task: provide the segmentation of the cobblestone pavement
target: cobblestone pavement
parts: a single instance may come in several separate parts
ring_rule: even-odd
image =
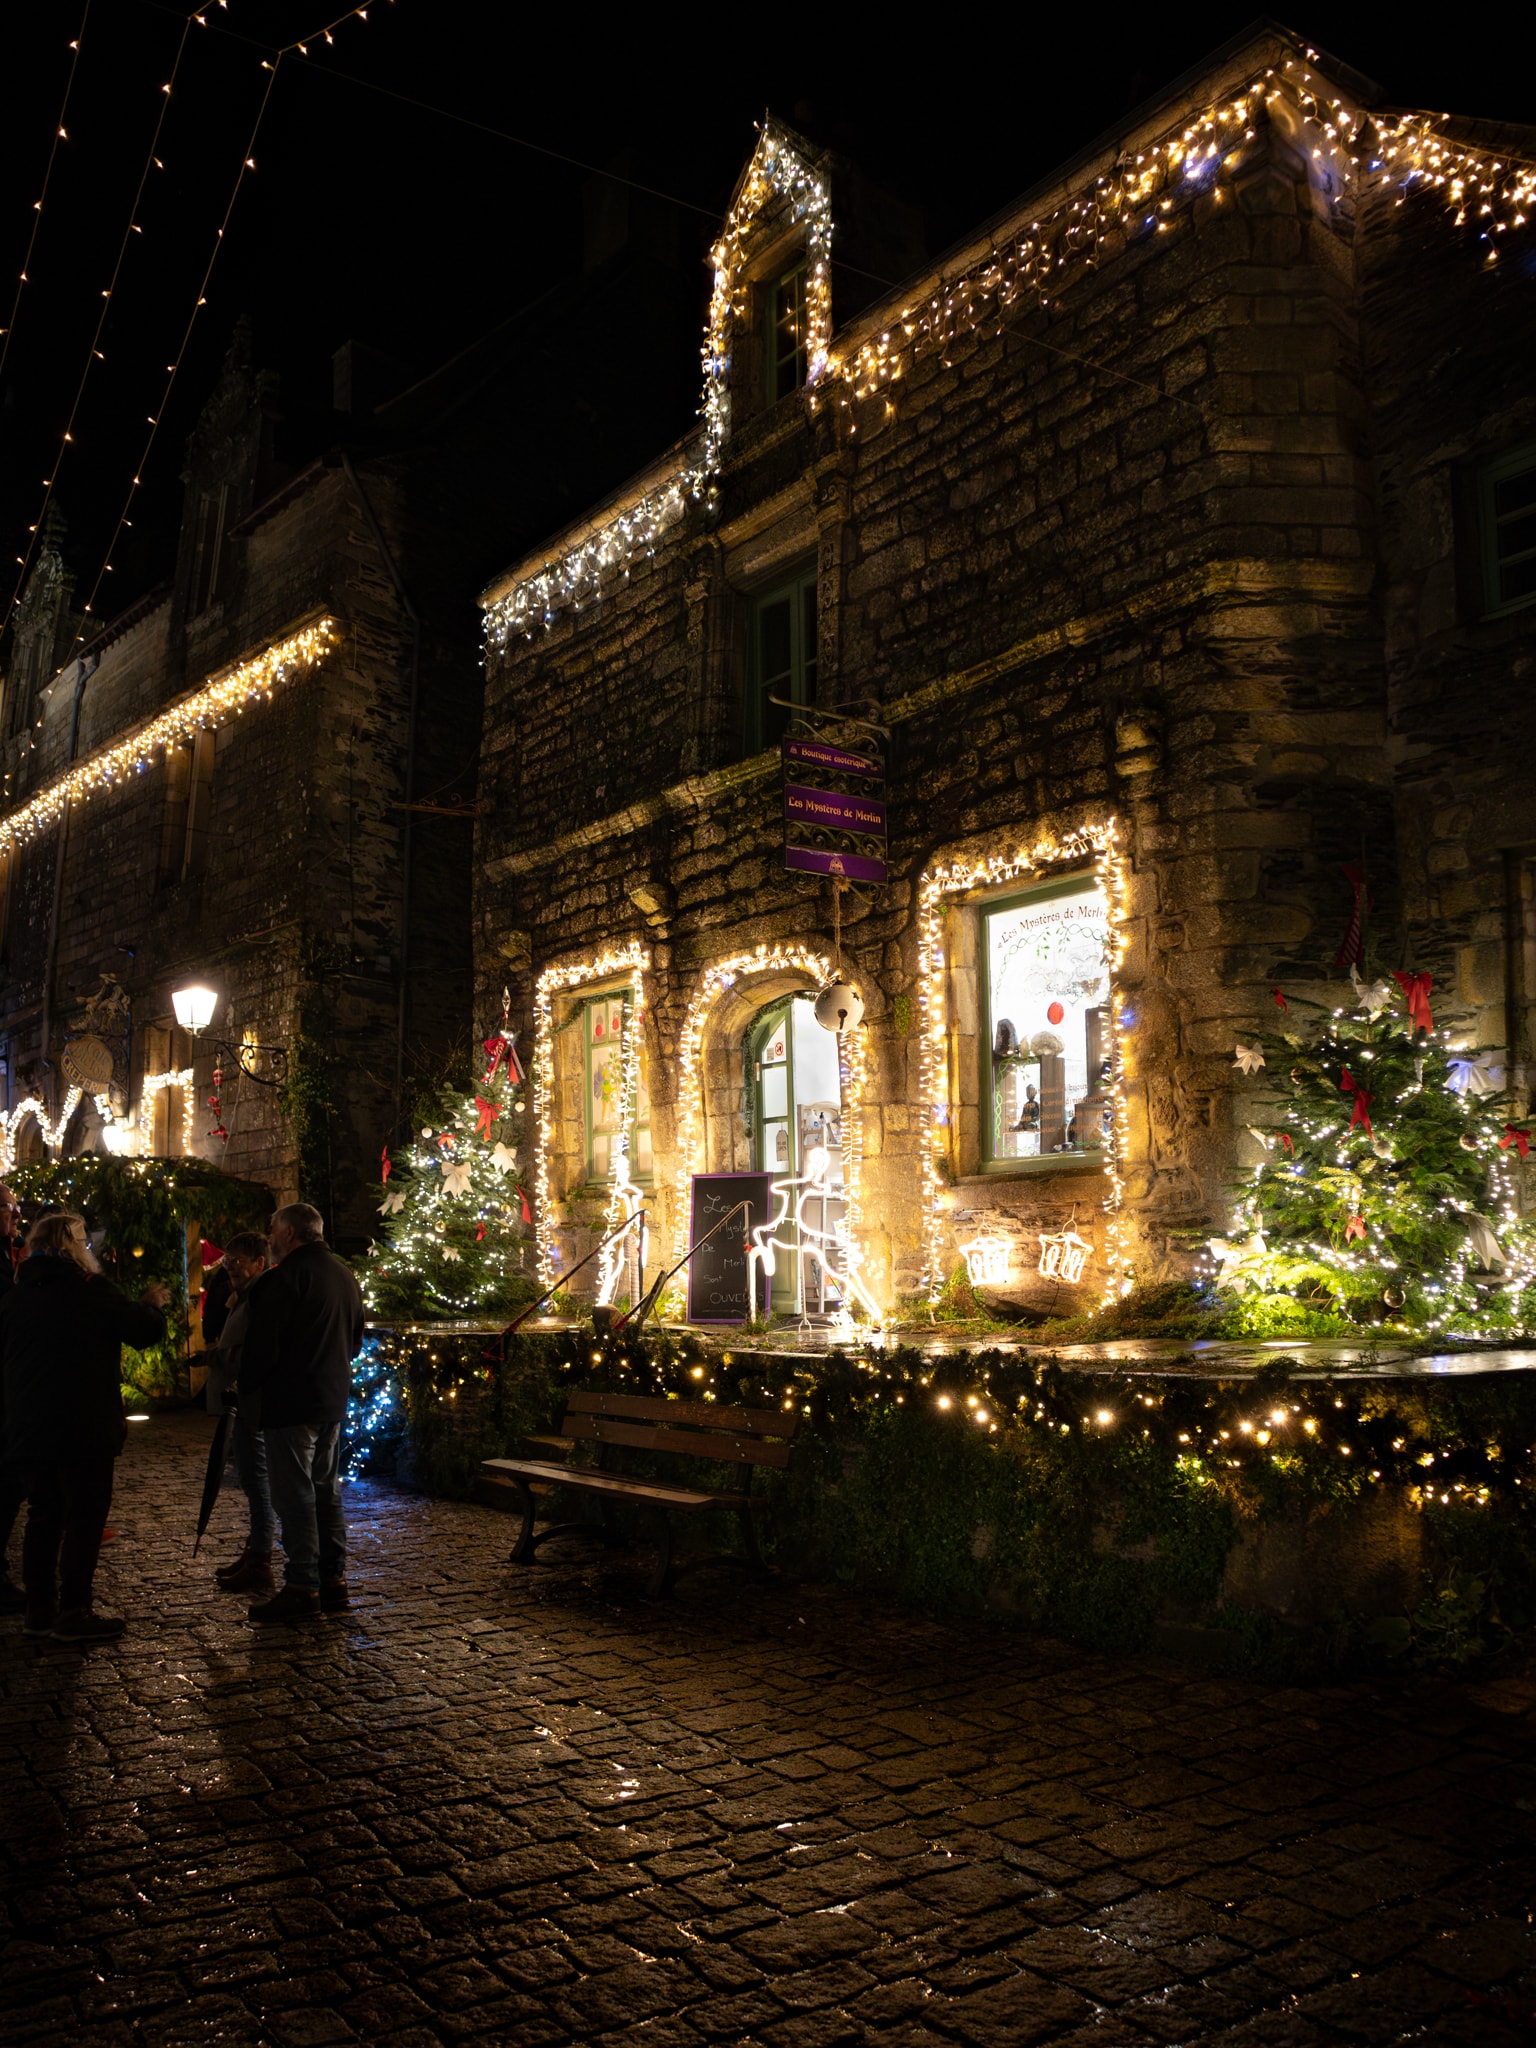
[[[633,1563],[509,1567],[507,1518],[362,1485],[351,1492],[358,1610],[349,1618],[260,1633],[209,1582],[239,1525],[235,1501],[220,1502],[212,1557],[193,1564],[189,1537],[209,1423],[188,1416],[137,1428],[124,1463],[100,1599],[135,1616],[124,1642],[86,1652],[30,1642],[2,1623],[8,1928],[0,2006],[6,2043],[507,2043],[1016,2044],[1528,2042],[1535,1994],[1532,1723],[1514,1690],[1392,1698],[1363,1689],[1273,1692],[1151,1660],[1116,1663],[1052,1642],[916,1617],[839,1593],[700,1572],[668,1608],[644,1603]]]

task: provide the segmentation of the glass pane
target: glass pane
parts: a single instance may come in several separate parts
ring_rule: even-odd
[[[652,1173],[651,1131],[648,1125],[640,1125],[634,1134],[632,1171],[635,1178],[644,1178]]]
[[[1514,513],[1536,505],[1536,467],[1512,477],[1494,483],[1493,490],[1495,515],[1500,521]]]
[[[1536,548],[1536,511],[1529,511],[1501,522],[1497,531],[1497,552],[1502,560],[1523,554]]]
[[[765,1118],[783,1117],[788,1113],[788,1068],[782,1065],[774,1067],[764,1065],[761,1078],[761,1111]]]
[[[773,1028],[763,1047],[761,1057],[764,1064],[782,1063],[787,1057],[787,1036],[788,1022],[787,1018],[781,1018]]]
[[[764,688],[781,695],[789,694],[783,686],[790,680],[792,669],[791,618],[791,602],[788,596],[762,603],[758,611],[758,658],[759,676]]]
[[[790,1136],[787,1122],[765,1123],[763,1130],[763,1144],[762,1165],[759,1170],[787,1174],[791,1166]]]
[[[985,917],[985,951],[992,1044],[983,1051],[991,1089],[991,1157],[1005,1159],[1096,1149],[1105,1143],[1109,1041],[1106,904],[1095,884],[1087,882],[1067,893],[1031,898]]]
[[[1536,554],[1518,562],[1501,564],[1499,571],[1500,603],[1508,603],[1536,592]]]
[[[795,694],[797,702],[814,704],[817,696],[816,681],[818,644],[817,635],[817,593],[814,577],[806,583],[801,592],[802,605],[801,672]]]

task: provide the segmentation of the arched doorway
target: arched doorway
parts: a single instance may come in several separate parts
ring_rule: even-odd
[[[44,1163],[47,1158],[46,1142],[41,1124],[35,1115],[30,1113],[23,1117],[15,1135],[13,1150],[14,1161],[17,1166]]]
[[[843,1147],[843,1111],[837,1037],[815,1023],[813,997],[802,991],[779,999],[760,1012],[749,1029],[745,1051],[749,1088],[752,1165],[784,1182],[805,1178],[812,1152],[823,1147],[830,1156],[826,1196],[811,1199],[803,1212],[807,1226],[830,1239],[843,1223],[846,1212]],[[809,1282],[802,1285],[802,1268],[810,1263],[791,1257],[780,1261],[774,1284],[774,1309],[798,1313],[831,1313],[843,1304],[820,1266],[812,1266]],[[775,1233],[781,1242],[798,1242],[795,1225],[788,1221]]]

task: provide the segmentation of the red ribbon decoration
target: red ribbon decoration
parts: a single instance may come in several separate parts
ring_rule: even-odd
[[[517,1190],[521,1206],[521,1219],[524,1225],[532,1225],[532,1216],[527,1193],[519,1183]]]
[[[1363,1240],[1367,1237],[1367,1227],[1363,1216],[1356,1214],[1348,1218],[1345,1229],[1345,1244],[1356,1238]]]
[[[1288,1012],[1288,1003],[1281,990],[1277,987],[1271,990],[1272,998],[1277,1008],[1283,1012]]]
[[[477,1115],[476,1135],[489,1140],[492,1125],[501,1118],[501,1106],[499,1102],[491,1102],[478,1095],[475,1099]]]
[[[392,1171],[392,1166],[387,1143],[381,1152],[381,1181],[387,1183]]]
[[[1411,1032],[1421,1029],[1427,1034],[1432,1034],[1434,1026],[1429,1003],[1429,995],[1433,978],[1428,972],[1406,973],[1398,971],[1393,976],[1405,996]]]
[[[1294,1156],[1294,1142],[1290,1134],[1284,1130],[1277,1134],[1279,1143],[1285,1148],[1286,1153],[1290,1156]]]
[[[1334,961],[1334,971],[1341,974],[1364,963],[1363,929],[1364,916],[1373,906],[1367,892],[1363,863],[1343,863],[1340,870],[1350,883],[1354,892],[1353,905],[1348,925]]]
[[[1349,1127],[1351,1131],[1362,1125],[1367,1138],[1373,1134],[1369,1111],[1372,1095],[1354,1080],[1349,1070],[1344,1067],[1341,1077],[1341,1092],[1353,1094],[1353,1110]]]
[[[1499,1141],[1500,1150],[1508,1150],[1512,1145],[1518,1148],[1520,1158],[1524,1160],[1529,1156],[1531,1136],[1529,1129],[1506,1124],[1505,1134]]]
[[[486,1228],[483,1222],[477,1227],[476,1238],[477,1243],[483,1241],[486,1235]]]
[[[483,1049],[488,1057],[489,1063],[482,1080],[482,1086],[488,1086],[493,1082],[508,1044],[507,1040],[501,1033],[497,1032],[483,1040]]]

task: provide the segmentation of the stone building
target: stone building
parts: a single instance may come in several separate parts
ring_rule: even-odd
[[[960,1258],[1025,1304],[1066,1313],[1134,1276],[1186,1272],[1190,1247],[1220,1224],[1249,1140],[1234,1044],[1273,1012],[1271,988],[1331,994],[1358,871],[1375,971],[1420,967],[1493,1064],[1528,1073],[1536,954],[1530,666],[1536,647],[1536,413],[1531,220],[1536,134],[1385,107],[1370,80],[1265,26],[1231,43],[886,296],[849,305],[835,268],[845,167],[780,126],[763,130],[716,246],[703,407],[693,433],[486,589],[488,672],[476,865],[476,977],[485,1008],[508,979],[536,1065],[532,1179],[547,1272],[583,1253],[630,1167],[663,1248],[685,1248],[691,1176],[748,1166],[803,1179],[812,1145],[830,1143],[832,1206],[881,1305],[938,1286]],[[786,833],[858,876],[876,840],[786,827],[782,733],[857,745],[875,729],[886,773],[889,878],[841,894],[842,969],[864,1002],[864,1025],[827,1040],[803,1000],[834,968],[833,883],[786,867]],[[832,797],[875,785],[811,776]]]
[[[413,1085],[463,1042],[470,995],[469,862],[482,681],[475,592],[497,560],[634,462],[629,437],[662,435],[673,422],[676,252],[654,220],[632,221],[622,188],[592,209],[584,260],[537,299],[418,382],[374,352],[350,343],[335,356],[334,405],[316,419],[286,408],[243,328],[187,450],[184,508],[174,562],[165,582],[102,627],[76,609],[68,539],[56,517],[41,536],[0,680],[0,1172],[16,1162],[90,1149],[206,1157],[290,1200],[300,1191],[320,1202],[344,1248],[367,1241],[381,1147],[396,1134]],[[593,337],[621,308],[642,320],[644,337],[606,383],[594,380]],[[172,992],[196,983],[218,995],[213,1023],[196,1039],[177,1027]]]

